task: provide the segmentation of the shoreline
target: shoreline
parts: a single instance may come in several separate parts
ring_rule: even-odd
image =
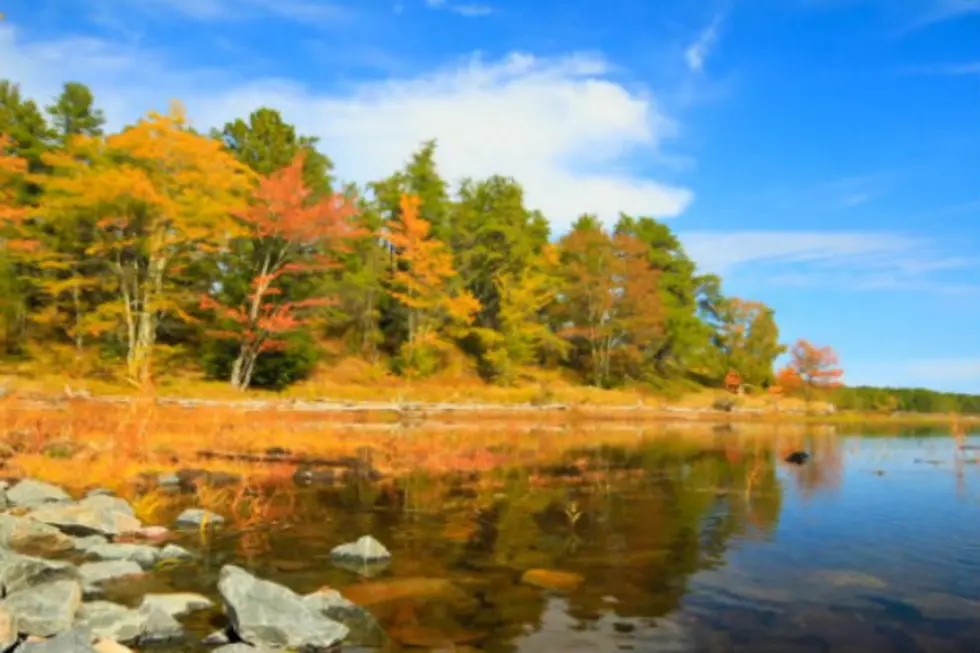
[[[825,412],[796,409],[733,408],[729,411],[706,407],[638,403],[631,405],[574,404],[557,402],[544,404],[487,402],[367,401],[330,399],[326,398],[314,400],[290,398],[260,399],[217,399],[168,395],[56,395],[32,392],[13,392],[3,400],[24,408],[58,409],[80,404],[130,405],[149,401],[158,406],[191,409],[212,409],[256,412],[315,413],[349,419],[354,423],[369,421],[388,422],[443,421],[447,418],[462,417],[468,420],[507,417],[526,418],[563,417],[568,421],[602,422],[606,421],[651,422],[675,421],[718,422],[783,422],[836,424],[843,423],[868,423],[901,425],[980,424],[980,415],[921,413],[868,413],[848,411]]]

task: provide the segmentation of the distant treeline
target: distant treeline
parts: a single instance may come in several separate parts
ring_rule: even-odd
[[[843,410],[887,412],[945,413],[980,414],[980,395],[975,395],[941,392],[919,388],[901,388],[854,386],[837,388],[833,391],[832,400],[838,409]]]

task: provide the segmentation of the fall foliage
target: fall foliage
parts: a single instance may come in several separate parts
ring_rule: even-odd
[[[528,206],[519,181],[502,175],[462,180],[455,187],[440,177],[434,140],[422,144],[400,171],[361,186],[340,181],[317,139],[302,133],[267,106],[205,133],[192,129],[180,103],[111,132],[91,90],[73,81],[43,110],[9,81],[0,83],[0,182],[0,214],[3,224],[0,276],[2,352],[9,357],[48,359],[81,375],[120,376],[145,386],[161,370],[194,370],[237,387],[281,388],[311,375],[316,365],[358,357],[378,373],[418,377],[465,371],[502,386],[548,377],[608,388],[706,385],[752,392],[777,384],[792,393],[789,381],[776,379],[772,364],[784,351],[772,309],[757,301],[725,296],[720,278],[700,272],[668,225],[648,217],[623,215],[612,225],[583,214],[566,234],[551,234],[549,217]],[[831,385],[827,366],[808,366],[803,374],[807,391]]]
[[[809,402],[815,391],[827,390],[840,386],[843,370],[838,367],[839,363],[837,355],[830,346],[820,347],[816,346],[801,338],[794,345],[791,351],[791,361],[789,367],[781,376],[781,382],[790,386],[795,384],[802,389],[805,396]]]

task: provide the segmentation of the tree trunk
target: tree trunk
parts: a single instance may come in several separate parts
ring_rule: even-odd
[[[230,381],[232,387],[237,390],[244,391],[248,389],[258,356],[255,347],[245,342],[241,347],[239,354],[236,358],[232,366]]]

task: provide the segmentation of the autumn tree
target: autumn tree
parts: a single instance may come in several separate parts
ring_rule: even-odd
[[[560,289],[560,278],[557,273],[559,260],[557,249],[548,245],[522,269],[499,273],[494,280],[497,306],[496,328],[479,328],[475,331],[483,346],[482,355],[490,378],[505,385],[514,383],[521,368],[537,363],[548,356],[563,360],[567,352],[568,343],[553,331],[545,318],[546,309],[553,303]]]
[[[618,363],[624,374],[636,378],[643,361],[655,351],[658,339],[663,335],[663,316],[659,293],[660,272],[651,266],[646,245],[634,236],[623,233],[611,237],[594,216],[585,215],[578,220],[569,235],[560,241],[564,282],[562,296],[556,307],[559,333],[568,338],[586,363],[588,376],[595,385],[604,386],[610,382],[614,361]]]
[[[181,269],[197,258],[213,255],[239,226],[230,216],[242,207],[251,185],[251,173],[226,152],[220,142],[189,131],[183,107],[175,102],[166,116],[154,112],[121,132],[105,138],[78,136],[69,150],[48,155],[44,161],[52,170],[44,181],[43,215],[53,221],[88,212],[98,218],[98,239],[86,253],[101,260],[112,277],[116,299],[101,306],[89,325],[92,330],[114,329],[121,321],[129,377],[138,382],[148,381],[161,315],[186,316],[188,293],[174,279]]]
[[[789,367],[799,378],[806,402],[810,401],[815,391],[820,391],[839,387],[844,373],[839,367],[839,363],[837,355],[830,346],[818,347],[803,339],[798,339],[790,351],[791,359]]]
[[[773,380],[773,361],[787,349],[779,343],[779,333],[772,309],[762,303],[733,297],[725,299],[718,303],[715,343],[721,360],[719,366],[723,370],[735,370],[743,382],[755,387],[768,386]]]
[[[239,305],[227,305],[206,294],[201,307],[214,310],[225,321],[235,325],[231,334],[239,340],[239,352],[231,368],[231,385],[237,389],[246,389],[250,384],[257,360],[262,353],[282,348],[286,334],[309,325],[309,310],[329,304],[329,298],[315,296],[302,299],[291,298],[284,293],[282,283],[287,277],[331,269],[338,265],[337,253],[349,250],[351,240],[359,236],[351,219],[354,213],[354,205],[344,196],[325,196],[315,199],[303,180],[305,153],[299,153],[291,164],[262,178],[252,196],[250,206],[238,216],[250,245],[251,258],[255,266],[248,293]]]
[[[386,238],[396,253],[398,264],[394,270],[390,281],[391,295],[408,310],[408,340],[402,351],[403,362],[414,372],[425,374],[434,370],[433,354],[444,348],[446,343],[442,336],[461,337],[479,309],[479,303],[466,289],[453,289],[456,274],[452,264],[452,254],[445,244],[431,236],[429,223],[419,216],[419,198],[405,194],[401,201],[400,220],[389,224]]]

